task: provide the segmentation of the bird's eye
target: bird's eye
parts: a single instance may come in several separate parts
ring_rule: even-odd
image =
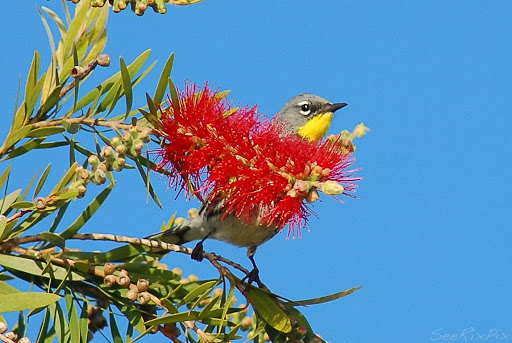
[[[310,114],[311,112],[311,107],[312,107],[310,102],[308,101],[303,101],[298,104],[300,111],[301,114],[306,116]]]

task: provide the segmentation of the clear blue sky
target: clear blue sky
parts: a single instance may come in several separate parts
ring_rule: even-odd
[[[512,253],[511,214],[512,45],[512,1],[264,1],[206,0],[197,6],[169,8],[167,15],[148,13],[141,18],[127,12],[110,16],[108,49],[117,69],[119,54],[129,61],[149,47],[153,50],[151,58],[160,60],[159,68],[173,50],[176,54],[173,77],[178,85],[186,79],[232,90],[231,97],[239,104],[258,104],[262,112],[272,116],[291,97],[301,92],[312,92],[338,102],[350,103],[336,117],[330,131],[335,133],[363,121],[373,131],[358,142],[357,165],[363,169],[357,200],[347,199],[344,205],[328,198],[314,207],[320,218],[313,218],[301,239],[287,240],[284,233],[260,248],[257,256],[262,278],[273,291],[292,299],[316,297],[360,285],[362,290],[335,302],[303,309],[315,329],[329,341],[345,343],[441,341],[441,334],[454,334],[452,341],[463,342],[485,334],[512,334]],[[34,4],[60,9],[59,1],[10,1],[3,4],[0,102],[3,106],[3,125],[9,125],[19,73],[27,71],[34,49],[38,49],[47,63],[50,50]],[[144,236],[154,231],[176,210],[181,214],[197,203],[174,202],[174,191],[166,191],[166,180],[155,180],[166,208],[162,212],[153,204],[145,205],[143,186],[135,173],[122,172],[110,203],[85,230]],[[208,265],[189,262],[185,257],[170,255],[166,261],[205,278],[216,274]],[[247,264],[245,250],[210,241],[207,248]],[[33,154],[15,167],[20,176],[44,168],[46,159]],[[135,93],[136,105],[143,105],[145,91],[153,92],[157,71]],[[51,155],[65,161],[68,153],[64,150]],[[54,171],[58,177],[65,165]],[[500,342],[512,342],[511,335]]]

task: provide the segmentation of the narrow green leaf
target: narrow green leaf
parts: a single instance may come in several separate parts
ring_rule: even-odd
[[[61,147],[70,145],[66,142],[62,141],[58,142],[44,142],[40,144],[34,149],[48,149]]]
[[[94,214],[104,202],[112,190],[113,188],[113,184],[111,184],[103,190],[89,205],[75,221],[63,232],[60,235],[62,238],[67,239],[69,238],[79,231],[85,224]]]
[[[152,198],[157,205],[161,208],[163,208],[163,207],[151,184],[149,181],[149,177],[148,176],[144,170],[139,160],[140,159],[135,158],[134,161],[136,162],[137,170],[138,168],[140,174],[143,179],[147,189]]]
[[[209,301],[207,305],[203,308],[199,314],[199,318],[201,319],[211,317],[210,314],[210,313],[214,306],[218,303],[220,298],[221,298],[221,295],[218,295]]]
[[[0,295],[7,295],[11,294],[20,293],[20,291],[16,288],[10,285],[3,281],[0,281]]]
[[[45,137],[53,135],[58,134],[64,131],[64,128],[60,127],[42,127],[40,128],[36,128],[30,131],[30,132],[25,136],[30,138]]]
[[[47,13],[53,20],[57,25],[59,29],[60,34],[63,38],[66,33],[66,27],[64,23],[56,13],[50,9],[44,6],[42,6],[41,9]]]
[[[6,196],[2,199],[0,201],[1,206],[0,209],[0,214],[4,214],[11,206],[14,202],[15,203],[21,193],[22,189],[17,189]]]
[[[350,289],[339,292],[326,296],[311,299],[289,302],[294,306],[304,306],[323,303],[333,301],[346,296],[355,292],[361,288],[363,286],[359,286]]]
[[[80,322],[80,332],[81,342],[79,343],[86,343],[89,341],[87,340],[88,334],[88,319],[89,321],[87,309],[88,311],[88,305],[86,301],[82,302],[82,307],[79,320]]]
[[[60,86],[55,87],[49,95],[39,111],[40,115],[45,114],[52,108],[57,104],[60,98],[60,93],[62,89],[62,85],[58,85]]]
[[[65,61],[70,56],[74,42],[83,34],[80,31],[83,25],[89,8],[89,4],[85,1],[77,4],[75,10],[75,15],[65,35],[66,36],[62,36],[63,40],[62,49],[60,59],[61,61]]]
[[[158,104],[161,104],[168,84],[167,80],[171,77],[170,76],[174,60],[174,51],[169,57],[166,62],[161,74],[156,88],[154,98],[153,96],[154,101]]]
[[[0,239],[1,241],[3,237],[6,236],[7,232],[6,233],[7,223],[7,217],[3,216],[0,216]]]
[[[59,337],[59,342],[69,342],[66,338],[67,335],[69,335],[69,329],[67,323],[67,321],[65,317],[62,309],[58,302],[56,304],[55,302],[54,323],[56,332]]]
[[[42,322],[36,342],[45,342],[45,341],[50,339],[50,337],[53,341],[53,335],[50,334],[48,329],[50,320],[50,314],[51,310],[49,306],[45,311],[45,315]]]
[[[12,312],[19,311],[41,307],[45,307],[53,303],[57,302],[60,298],[58,295],[50,293],[21,292],[19,293],[4,295],[0,295],[0,313]]]
[[[68,315],[69,325],[70,342],[80,342],[80,326],[77,309],[71,293],[68,293],[65,295],[66,299],[67,311]]]
[[[25,154],[34,149],[38,148],[45,139],[46,138],[36,138],[38,139],[33,139],[18,147],[13,150],[6,156],[4,158],[2,161],[4,161],[18,157]]]
[[[33,92],[38,80],[39,68],[40,59],[39,52],[35,49],[34,54],[27,78],[25,88],[25,100],[34,96]]]
[[[9,166],[4,170],[0,176],[0,189],[4,187],[3,186],[5,182],[8,178],[9,177],[12,165],[10,163]]]
[[[55,187],[50,194],[55,194],[62,190],[71,180],[74,177],[76,168],[78,164],[75,162],[70,168],[64,176]]]
[[[48,176],[51,169],[51,163],[49,163],[43,172],[38,182],[34,191],[33,198],[36,198],[44,185],[46,181]]]
[[[109,320],[111,331],[112,336],[113,340],[114,343],[123,343],[123,340],[120,333],[115,319],[114,315],[110,310],[109,316]]]
[[[0,151],[5,151],[9,148],[15,145],[17,142],[26,137],[26,136],[31,129],[33,125],[28,125],[16,130],[13,132],[9,134]]]
[[[47,241],[50,242],[53,246],[57,246],[61,248],[61,249],[65,249],[65,239],[64,239],[60,236],[50,232],[43,232],[39,234]]]
[[[185,296],[180,304],[184,304],[189,303],[195,299],[206,292],[210,293],[209,292],[219,283],[218,279],[213,281],[207,282],[199,286]]]
[[[29,229],[39,222],[51,213],[46,211],[42,212],[40,211],[36,211],[31,213],[30,214],[30,215],[23,221],[17,226],[14,228],[10,234],[10,238],[12,238],[20,234]]]
[[[31,208],[34,209],[35,207],[34,203],[29,201],[17,201],[10,206],[11,208],[20,209],[27,209]]]
[[[178,93],[177,89],[174,84],[170,77],[168,80],[170,92],[171,92],[171,98],[173,106],[175,106],[178,112],[179,110],[180,112],[180,105]]]
[[[131,110],[133,99],[132,87],[130,74],[128,70],[125,62],[123,58],[121,56],[120,59],[120,67],[123,87],[125,95],[126,103],[126,114],[128,114]]]
[[[31,179],[20,196],[19,199],[22,200],[26,199],[27,196],[36,180],[38,176],[39,172],[39,170],[38,169]]]
[[[17,256],[0,254],[0,264],[4,267],[13,269],[29,274],[48,278],[51,276],[47,273],[41,274],[45,269],[47,265],[45,262],[39,261],[35,261],[31,259]],[[57,280],[61,280],[65,279],[68,275],[68,270],[62,267],[54,265],[50,265],[51,269],[53,273],[52,277]],[[78,281],[86,280],[85,278],[75,272],[71,272],[69,275],[69,280]]]
[[[49,229],[49,233],[50,232],[54,233],[60,223],[69,206],[70,203],[69,202],[60,208],[52,223],[52,224]]]
[[[268,324],[275,329],[281,332],[287,333],[291,332],[292,326],[290,320],[285,312],[281,309],[273,298],[266,292],[254,287],[249,287],[249,295],[252,304],[255,310],[260,317]]]

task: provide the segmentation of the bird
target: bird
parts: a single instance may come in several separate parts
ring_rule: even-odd
[[[204,201],[196,216],[165,231],[157,233],[145,238],[180,245],[193,241],[199,241],[192,250],[191,258],[198,261],[203,260],[203,244],[206,239],[220,240],[239,247],[247,247],[247,255],[252,264],[253,268],[246,277],[249,284],[255,281],[259,282],[259,271],[254,258],[257,248],[275,236],[281,230],[277,226],[264,224],[258,214],[253,214],[249,221],[243,221],[235,215],[225,213],[223,209],[223,200]],[[276,121],[282,124],[285,130],[298,135],[303,139],[315,142],[323,138],[326,134],[331,124],[335,112],[348,105],[345,103],[333,103],[322,97],[307,92],[294,97],[286,103],[276,116]]]

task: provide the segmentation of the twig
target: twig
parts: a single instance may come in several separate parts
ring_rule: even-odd
[[[37,128],[58,126],[63,125],[64,120],[71,124],[84,124],[93,127],[98,126],[128,130],[131,128],[136,128],[140,132],[146,132],[153,135],[160,136],[160,134],[158,130],[147,128],[149,127],[137,126],[133,126],[132,124],[122,123],[114,121],[82,117],[77,117],[75,118],[55,119],[53,120],[37,122],[32,125],[33,128]]]

